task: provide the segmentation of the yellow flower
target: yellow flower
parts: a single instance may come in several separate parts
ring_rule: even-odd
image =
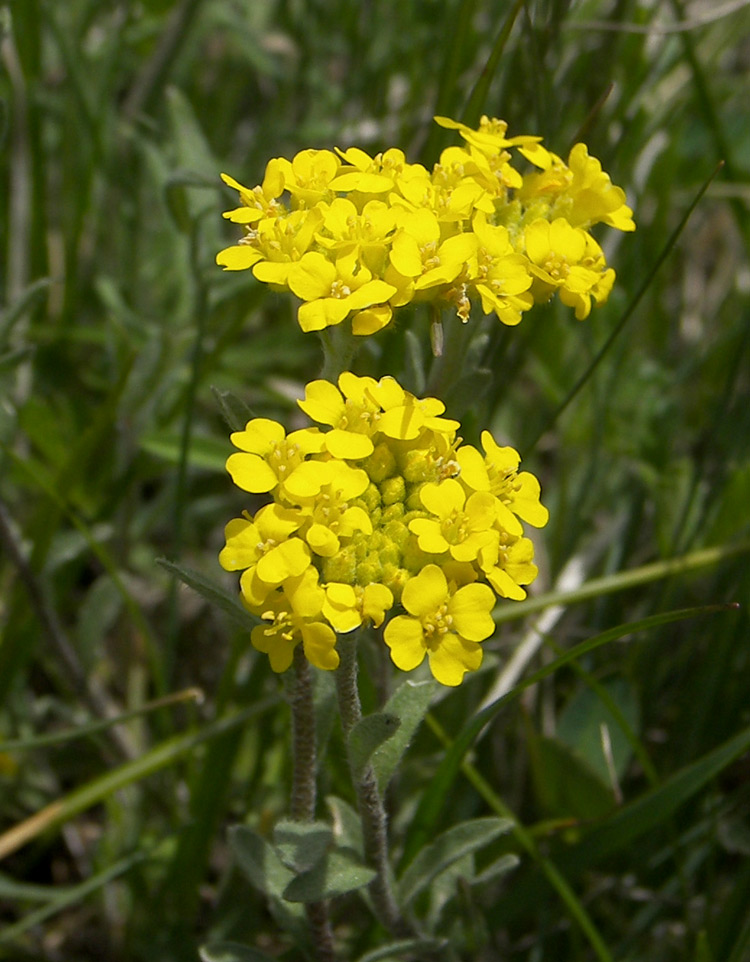
[[[496,512],[496,499],[488,492],[475,492],[467,499],[464,489],[458,481],[450,479],[437,483],[427,483],[420,489],[419,494],[422,504],[437,520],[430,518],[417,518],[408,523],[409,530],[418,536],[419,548],[426,553],[441,554],[449,552],[453,560],[466,562],[476,560],[480,550],[498,537],[493,528]]]
[[[495,602],[494,592],[486,585],[474,583],[456,589],[455,584],[449,584],[443,571],[437,565],[429,564],[404,587],[401,600],[409,615],[394,617],[385,627],[384,638],[390,649],[392,659],[399,669],[407,671],[417,667],[427,654],[432,675],[442,684],[455,687],[460,684],[466,671],[479,669],[482,659],[482,651],[478,643],[489,637],[494,631],[494,623],[490,614]]]
[[[283,426],[269,419],[257,418],[248,422],[244,430],[230,434],[233,444],[243,452],[231,455],[225,464],[235,484],[243,490],[253,493],[263,493],[273,491],[278,484],[283,484],[308,455],[324,451],[324,436],[315,429],[308,428],[296,431],[287,436]]]
[[[459,423],[439,416],[446,409],[442,402],[434,398],[418,399],[402,388],[394,378],[387,376],[377,381],[368,377],[358,377],[346,371],[338,379],[339,390],[327,381],[315,381],[307,385],[305,401],[298,401],[299,406],[314,420],[331,426],[335,429],[324,436],[327,449],[334,456],[356,459],[372,453],[373,443],[370,439],[378,432],[397,440],[416,440],[424,429],[452,436]]]
[[[286,671],[290,667],[293,657],[294,648],[302,641],[306,658],[312,664],[322,669],[331,670],[339,666],[339,656],[335,650],[336,636],[332,628],[323,621],[321,609],[325,599],[325,594],[318,584],[318,572],[309,567],[302,575],[287,579],[281,590],[277,590],[260,606],[254,606],[250,609],[270,624],[253,627],[251,634],[251,643],[258,651],[268,654],[272,670],[277,673]]]
[[[535,476],[528,472],[517,472],[521,456],[511,447],[501,447],[495,441],[490,432],[482,431],[481,440],[485,453],[485,458],[473,446],[465,445],[458,448],[456,456],[461,468],[460,480],[471,490],[489,492],[501,503],[498,507],[498,521],[506,531],[514,535],[519,535],[523,532],[514,515],[536,527],[543,527],[547,523],[549,516],[547,509],[540,503],[540,485]]]
[[[298,205],[305,209],[313,207],[321,201],[330,201],[336,196],[331,185],[341,166],[340,160],[332,151],[308,149],[297,153],[291,162],[285,159],[279,159],[280,169],[283,176],[285,189],[288,190]]]
[[[482,115],[478,129],[471,128],[464,124],[446,117],[438,116],[434,118],[435,122],[445,128],[458,130],[461,136],[472,146],[486,155],[491,156],[509,146],[519,146],[530,147],[543,140],[537,136],[523,135],[510,138],[506,138],[507,125],[505,121]]]
[[[520,518],[541,527],[548,520],[535,477],[519,470],[519,456],[513,449],[498,446],[488,431],[481,436],[485,454],[455,438],[459,423],[443,417],[444,405],[438,398],[416,398],[390,376],[378,380],[343,372],[336,385],[322,379],[308,384],[300,408],[328,429],[306,428],[287,435],[280,423],[256,417],[231,438],[241,450],[226,462],[237,485],[249,491],[268,494],[269,502],[255,513],[229,522],[220,561],[227,570],[239,571],[242,601],[267,623],[253,630],[254,647],[268,653],[275,671],[289,666],[296,644],[303,643],[307,658],[320,668],[336,667],[335,636],[368,624],[382,626],[397,599],[407,612],[388,621],[384,631],[395,665],[408,671],[428,656],[434,676],[445,685],[458,685],[466,671],[479,667],[482,655],[478,644],[494,630],[490,613],[495,596],[521,599],[536,574],[532,543],[524,536]]]
[[[358,200],[366,200],[370,194],[379,197],[396,189],[404,179],[429,175],[422,165],[407,163],[404,152],[396,148],[391,148],[373,158],[360,148],[350,148],[344,151],[338,150],[339,156],[351,166],[344,167],[332,185],[337,191],[354,192]]]
[[[329,622],[338,633],[345,633],[371,622],[377,629],[383,622],[386,613],[393,606],[394,600],[391,591],[383,584],[372,583],[364,586],[339,583],[330,583],[325,586],[326,598],[321,610]]]
[[[435,214],[427,209],[414,212],[406,212],[400,218],[400,228],[394,238],[390,258],[392,266],[402,277],[413,279],[414,291],[421,291],[454,281],[464,269],[465,265],[476,253],[477,242],[473,234],[456,234],[441,241],[440,225]]]
[[[520,586],[529,584],[534,581],[538,573],[537,566],[533,563],[534,551],[532,542],[527,538],[519,538],[503,533],[499,541],[495,542],[483,549],[480,554],[480,563],[482,571],[492,587],[500,597],[521,600],[526,599],[526,591]]]
[[[333,263],[319,252],[309,251],[296,263],[292,265],[288,273],[288,286],[303,302],[298,311],[298,320],[303,331],[321,330],[327,327],[339,324],[353,312],[386,302],[397,289],[382,280],[372,278],[370,271],[357,263],[356,257],[351,255],[343,256]]]
[[[349,199],[338,198],[330,204],[324,214],[321,228],[315,237],[322,248],[334,258],[354,256],[358,262],[376,275],[381,275],[386,265],[390,234],[395,230],[396,224],[395,212],[384,202],[376,200],[366,203],[361,214]]]
[[[600,303],[605,300],[614,278],[614,271],[609,274],[604,268],[603,256],[597,257],[597,244],[581,228],[574,228],[562,217],[550,222],[540,217],[525,228],[525,248],[530,261],[530,270],[541,282],[532,291],[543,303],[556,288],[564,304],[575,308],[575,315],[580,321],[589,315],[592,295]]]
[[[363,494],[370,482],[365,470],[352,468],[344,462],[336,460],[324,461],[306,461],[290,477],[285,487],[286,496],[298,504],[307,522],[300,533],[310,547],[317,555],[330,558],[340,550],[340,538],[351,538],[355,531],[372,534],[372,524],[367,512],[360,506],[348,503]]]
[[[487,223],[486,217],[480,212],[473,218],[472,229],[479,242],[475,272],[472,279],[472,285],[480,296],[485,315],[494,312],[503,323],[511,326],[520,322],[522,313],[533,305],[533,297],[529,291],[532,281],[526,258],[515,252],[510,242],[507,229],[502,226],[493,226]]]
[[[310,564],[310,551],[303,540],[291,536],[304,521],[304,515],[274,503],[262,507],[252,520],[248,518],[231,520],[225,528],[226,545],[219,555],[220,564],[227,570],[244,570],[240,582],[243,597],[250,604],[261,604],[270,591],[288,578],[301,575]]]
[[[269,217],[274,217],[287,209],[278,200],[284,189],[284,179],[282,169],[283,159],[273,159],[268,163],[262,185],[249,189],[227,174],[222,173],[221,178],[229,186],[238,191],[243,206],[224,213],[224,217],[234,223],[250,224]]]

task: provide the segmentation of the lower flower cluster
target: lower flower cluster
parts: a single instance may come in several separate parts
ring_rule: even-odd
[[[291,665],[294,648],[302,642],[307,659],[321,669],[338,667],[337,636],[367,624],[385,628],[382,635],[397,668],[411,670],[428,658],[433,677],[451,687],[482,663],[481,643],[495,631],[491,613],[498,597],[521,600],[537,573],[531,540],[524,536],[522,521],[539,528],[547,522],[548,512],[540,503],[540,485],[532,474],[518,471],[520,458],[513,448],[499,446],[487,430],[481,436],[483,451],[461,442],[458,422],[443,416],[444,405],[436,398],[417,399],[389,376],[377,380],[344,372],[336,385],[321,379],[308,384],[300,407],[318,426],[287,433],[280,423],[256,417],[231,438],[238,450],[226,463],[235,484],[249,493],[268,495],[270,500],[256,512],[228,522],[220,561],[225,570],[242,571],[240,585],[243,603],[264,622],[252,630],[252,646],[268,654],[273,671],[282,672]]]

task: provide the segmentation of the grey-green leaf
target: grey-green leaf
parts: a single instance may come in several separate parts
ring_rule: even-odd
[[[416,938],[396,941],[381,946],[358,958],[357,962],[402,962],[403,958],[420,953],[435,953],[445,947],[447,941],[438,939],[422,938]]]
[[[221,941],[202,946],[199,950],[200,962],[274,962],[273,958],[257,950],[239,943],[228,941]]]
[[[229,842],[240,868],[252,884],[266,895],[281,898],[286,888],[294,878],[294,873],[285,866],[272,846],[261,836],[248,826],[238,825],[229,830]]]
[[[427,710],[437,687],[436,683],[432,680],[421,682],[405,681],[393,694],[384,707],[384,713],[395,716],[401,721],[397,731],[374,751],[371,759],[381,793],[385,790],[409,745]]]
[[[295,877],[287,886],[284,892],[284,898],[293,902],[313,902],[342,895],[366,886],[375,877],[376,873],[361,863],[358,856],[353,851],[345,849],[330,850],[311,870]]]
[[[221,609],[226,613],[238,624],[248,630],[260,622],[246,610],[235,597],[197,571],[174,563],[166,559],[157,559],[157,563],[189,587],[195,591],[211,604]]]
[[[353,807],[343,800],[334,796],[327,796],[326,802],[333,819],[334,836],[339,847],[349,848],[362,855],[364,850],[361,822],[358,814]]]
[[[459,824],[447,830],[420,851],[404,873],[398,884],[399,902],[403,907],[411,902],[422,891],[428,886],[433,879],[457,860],[481,849],[512,828],[512,820],[503,818],[489,817],[470,820]]]
[[[332,843],[333,833],[330,826],[322,822],[305,823],[283,820],[276,824],[273,834],[274,846],[282,862],[291,870],[298,873],[307,871],[314,867],[325,855]]]
[[[519,863],[519,858],[513,854],[508,853],[501,856],[488,865],[484,870],[477,874],[470,880],[470,884],[474,886],[480,886],[496,879],[514,869]]]
[[[355,778],[359,779],[368,765],[376,749],[395,735],[400,726],[400,719],[394,714],[386,711],[365,716],[357,723],[349,734],[348,743],[349,758],[353,773]]]
[[[211,385],[211,390],[225,421],[232,431],[243,431],[248,421],[255,417],[254,413],[242,399],[229,390],[221,390]]]

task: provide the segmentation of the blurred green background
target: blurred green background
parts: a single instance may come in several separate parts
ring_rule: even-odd
[[[298,330],[292,300],[215,266],[214,257],[237,233],[220,215],[236,201],[217,176],[223,170],[249,186],[261,181],[267,160],[308,147],[400,148],[429,166],[452,137],[431,122],[435,112],[475,122],[477,111],[508,120],[511,134],[538,134],[560,155],[581,138],[627,195],[639,227],[634,235],[598,234],[619,277],[609,302],[581,323],[559,304],[537,308],[512,332],[491,323],[448,407],[472,433],[489,425],[540,478],[552,520],[536,541],[541,571],[535,595],[562,588],[571,593],[535,644],[533,610],[511,611],[487,649],[484,669],[434,706],[435,718],[454,735],[498,684],[513,649],[527,642],[521,671],[542,666],[558,651],[606,630],[681,608],[747,601],[750,524],[750,16],[747,3],[439,0],[348,2],[344,0],[18,0],[0,5],[0,247],[3,253],[0,334],[0,736],[0,765],[0,959],[191,961],[208,937],[246,941],[279,958],[299,959],[227,854],[226,826],[244,819],[263,830],[286,810],[289,783],[288,712],[267,660],[249,651],[246,628],[155,563],[164,556],[234,593],[236,581],[217,568],[224,523],[247,506],[223,470],[238,398],[255,414],[300,423],[294,400],[321,368],[320,344]],[[472,763],[533,839],[513,874],[452,898],[441,925],[460,959],[742,962],[750,958],[748,613],[734,609],[692,617],[615,641],[560,671],[504,709],[474,748]],[[366,342],[355,373],[393,374],[417,391],[427,342],[427,318],[417,313]],[[390,800],[396,851],[408,842],[411,818],[445,750],[431,728],[422,728]],[[53,746],[28,740],[84,726],[196,685],[204,694]],[[334,922],[352,960],[380,943],[356,898],[334,910]],[[493,810],[489,798],[458,773],[436,828]],[[322,792],[352,798],[335,750],[323,762]],[[559,408],[620,323],[620,332],[562,414]],[[671,248],[672,235],[721,159],[725,162]],[[600,723],[612,727],[614,782],[601,748]],[[566,904],[543,866],[552,864],[567,881],[574,902]],[[64,806],[15,834],[30,816],[61,798]],[[364,698],[371,709],[376,695],[364,672]]]

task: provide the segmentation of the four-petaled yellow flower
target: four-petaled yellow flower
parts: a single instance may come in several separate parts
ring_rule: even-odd
[[[436,680],[445,685],[458,686],[467,670],[476,670],[481,665],[482,651],[478,643],[487,639],[494,631],[495,626],[491,614],[495,601],[493,591],[486,585],[475,583],[456,588],[455,584],[449,584],[442,569],[435,564],[425,566],[418,576],[408,582],[403,591],[402,604],[410,614],[393,618],[385,628],[384,639],[390,648],[393,661],[402,670],[409,671],[421,664],[427,654],[431,671]]]

